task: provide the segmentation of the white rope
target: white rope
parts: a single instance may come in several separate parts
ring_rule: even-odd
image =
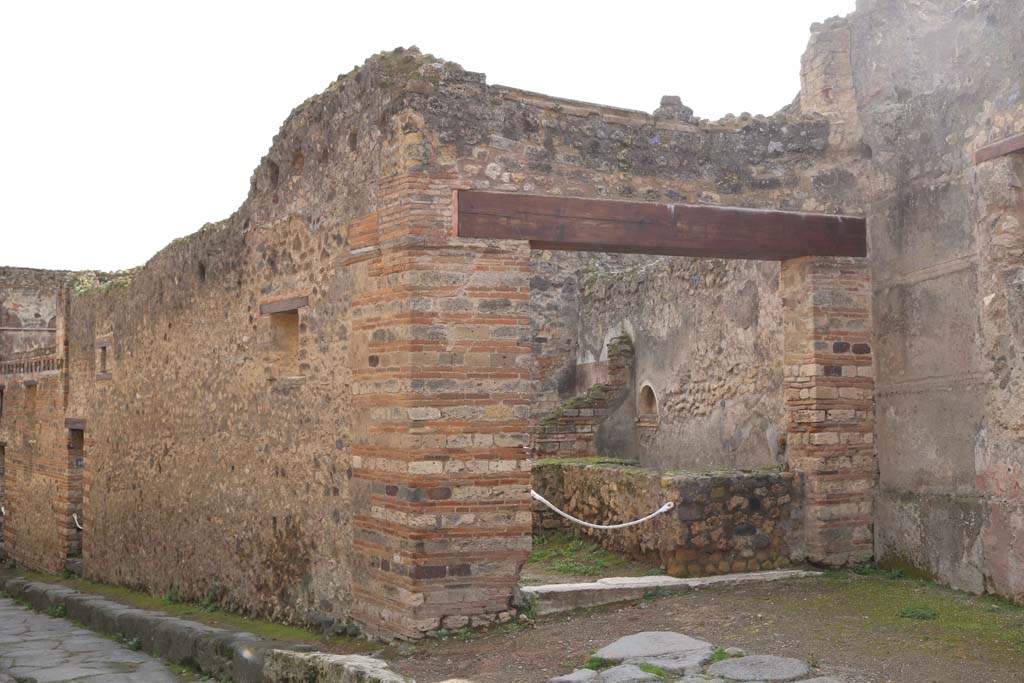
[[[569,520],[586,527],[595,529],[604,530],[618,529],[638,525],[674,508],[674,503],[670,501],[665,503],[656,511],[640,519],[624,523],[609,525],[600,525],[587,522],[572,516],[559,509],[535,491],[531,490],[531,496],[542,503],[561,516]]]
[[[76,526],[79,530],[83,530],[83,526],[80,523],[78,518],[77,513],[73,513],[73,519]]]

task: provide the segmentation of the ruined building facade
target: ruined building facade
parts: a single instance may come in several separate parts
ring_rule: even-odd
[[[226,607],[292,622],[355,621],[372,633],[410,638],[444,627],[503,619],[531,542],[531,449],[624,458],[660,471],[773,469],[780,481],[723,483],[741,499],[776,495],[754,525],[791,560],[840,565],[874,558],[915,567],[959,588],[1024,599],[1023,401],[1018,346],[1024,339],[1024,156],[991,144],[1024,132],[1024,8],[1012,0],[861,0],[854,15],[813,27],[798,100],[776,115],[702,121],[673,97],[651,114],[563,100],[485,83],[483,76],[411,49],[377,55],[294,110],[254,174],[248,198],[234,215],[170,245],[137,270],[111,275],[0,268],[0,440],[5,554],[23,566],[57,573],[77,555],[88,578],[219,602]],[[470,239],[453,234],[460,190],[865,216],[867,258],[795,258],[764,261],[582,254],[532,249],[525,241]],[[726,524],[708,508],[680,510],[687,540],[700,525]],[[669,548],[659,557],[678,572],[695,570]],[[632,346],[628,370],[616,364],[620,338]],[[579,407],[609,383],[616,385],[601,405]],[[745,568],[762,567],[753,549]]]

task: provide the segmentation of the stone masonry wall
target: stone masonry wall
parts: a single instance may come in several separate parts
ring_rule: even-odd
[[[67,433],[64,426],[65,383],[62,371],[64,358],[63,289],[66,272],[0,267],[0,442],[4,457],[0,501],[7,512],[0,520],[5,553],[30,568],[60,571],[78,539],[70,514],[78,508],[73,507],[71,479],[77,475],[67,449]]]
[[[1017,420],[1020,335],[1017,312],[1021,202],[1018,160],[1002,158],[974,166],[974,150],[1024,129],[1024,95],[1019,84],[1024,55],[1024,6],[1015,0],[904,2],[900,0],[861,0],[854,16],[815,28],[815,43],[829,46],[833,67],[810,71],[826,79],[850,72],[850,87],[832,88],[844,120],[816,106],[870,157],[870,199],[867,206],[873,287],[880,483],[876,515],[875,552],[883,562],[930,574],[960,589],[995,592],[1018,600],[1024,599],[1024,576],[1017,570],[1024,555],[1021,539],[1021,431]],[[816,79],[804,92],[824,92],[828,82]]]
[[[67,435],[63,425],[64,405],[64,388],[61,372],[52,371],[0,375],[0,383],[4,384],[4,408],[0,423],[0,442],[4,443],[5,458],[4,505],[6,512],[3,525],[5,554],[26,567],[56,573],[62,571],[75,537],[69,486],[71,473],[67,447]]]
[[[375,212],[380,178],[390,173],[406,139],[394,115],[400,91],[393,83],[407,68],[398,54],[394,60],[373,60],[294,110],[252,178],[249,198],[234,215],[166,248],[142,268],[114,279],[76,278],[69,306],[69,417],[86,419],[84,570],[88,578],[164,592],[174,589],[183,599],[210,600],[230,609],[291,622],[342,625],[353,616],[353,519],[365,511],[353,507],[351,490],[353,434],[350,307],[355,285],[350,264],[362,218]],[[100,344],[106,342],[107,373],[100,368]]]
[[[782,403],[782,346],[781,301],[778,291],[779,266],[773,263],[658,257],[636,266],[587,273],[583,280],[579,321],[580,366],[606,361],[602,346],[607,337],[622,333],[632,336],[636,350],[636,367],[628,389],[629,396],[611,423],[597,434],[597,454],[634,460],[646,466],[667,469],[751,469],[778,465],[785,461],[785,424]],[[637,398],[643,386],[650,386],[657,398],[658,419],[647,427],[636,429]]]
[[[31,269],[0,267],[0,360],[50,353],[56,348],[61,290],[66,273],[59,271],[47,271]]]
[[[559,382],[540,381],[533,357],[541,358],[546,371],[573,365],[576,343],[559,338],[571,325],[530,314],[530,261],[526,245],[452,238],[453,191],[458,188],[853,212],[860,201],[854,159],[831,145],[829,120],[792,109],[771,117],[734,117],[714,123],[697,119],[675,98],[666,98],[654,115],[562,100],[486,84],[483,77],[427,55],[401,50],[377,56],[295,109],[253,176],[249,196],[236,214],[164,249],[140,269],[111,277],[80,273],[68,280],[65,409],[45,419],[66,454],[66,419],[85,421],[83,570],[89,578],[166,592],[280,620],[328,625],[354,618],[372,633],[413,638],[442,627],[506,619],[519,568],[528,555],[530,526],[528,440],[533,398],[551,401]],[[18,561],[55,568],[28,545],[16,526]],[[551,282],[566,283],[573,258],[552,266]]]
[[[621,336],[609,342],[607,353],[608,361],[607,380],[593,385],[584,393],[561,404],[551,413],[543,417],[534,429],[533,444],[534,455],[541,458],[556,457],[587,458],[597,456],[596,438],[602,425],[614,409],[628,398],[631,373],[634,360],[633,344],[627,336]]]
[[[534,506],[534,526],[536,534],[555,528],[569,528],[610,549],[664,570],[674,576],[697,576],[778,568],[803,560],[802,505],[801,476],[787,472],[716,473],[667,475],[653,470],[632,466],[545,461],[534,464],[534,488],[559,508],[580,519],[599,524],[616,524],[645,516],[667,501],[675,502],[676,508],[643,524],[618,530],[596,531],[570,523],[537,502]]]

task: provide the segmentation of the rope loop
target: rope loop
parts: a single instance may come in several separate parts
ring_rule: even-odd
[[[588,528],[603,530],[619,529],[638,525],[652,519],[657,516],[674,508],[674,503],[670,501],[662,505],[659,509],[648,515],[637,520],[618,524],[608,525],[600,525],[587,522],[579,519],[559,509],[546,499],[535,491],[531,490],[531,496],[561,516],[573,522]]]

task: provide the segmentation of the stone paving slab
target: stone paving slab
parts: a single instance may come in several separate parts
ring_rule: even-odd
[[[718,651],[712,644],[679,633],[650,631],[636,633],[622,638],[596,651],[592,658],[592,665],[600,670],[578,669],[569,674],[550,679],[549,683],[744,683],[842,683],[836,678],[813,675],[811,666],[799,659],[767,655],[747,655],[736,647]]]
[[[14,679],[33,679],[39,683],[60,683],[72,681],[79,683],[180,683],[181,679],[158,660],[141,652],[132,651],[112,640],[100,637],[65,620],[39,614],[17,604],[8,598],[0,598],[0,673]]]
[[[269,641],[250,633],[231,631],[177,618],[160,612],[132,608],[110,600],[57,585],[17,578],[2,583],[4,591],[43,613],[59,608],[72,620],[98,632],[137,639],[142,650],[197,670],[213,679],[238,683],[287,683],[299,680],[310,683],[412,683],[388,669],[386,662],[362,655],[336,655],[314,652],[312,645]],[[62,619],[50,618],[23,608],[8,599],[14,613],[31,620],[31,629],[6,622],[0,613],[0,663],[6,646],[17,656],[8,664],[16,677],[22,667],[34,666],[37,661],[60,661],[25,678],[40,683],[58,683],[66,680],[87,683],[158,682],[166,680],[149,671],[156,660],[141,652],[131,651]],[[92,671],[101,651],[107,666],[117,670],[113,673]],[[54,660],[54,650],[68,655]],[[12,683],[1,678],[0,683]]]
[[[708,668],[708,674],[738,681],[748,681],[761,683],[779,681],[793,681],[804,678],[810,674],[810,667],[804,662],[798,659],[766,655],[754,655],[723,660],[714,664]]]
[[[628,664],[647,664],[672,674],[686,674],[699,672],[703,664],[712,658],[714,647],[708,642],[673,632],[643,632],[624,637],[598,650],[593,656],[603,660]]]

